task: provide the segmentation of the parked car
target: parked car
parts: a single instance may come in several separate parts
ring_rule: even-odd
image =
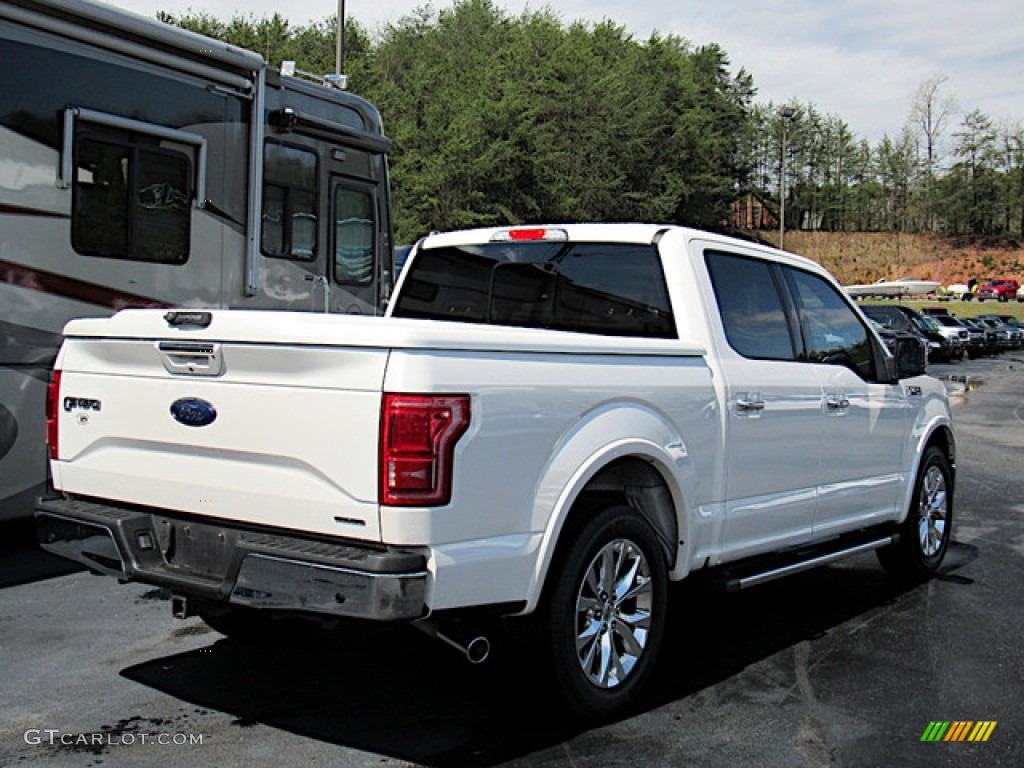
[[[1008,322],[1005,316],[993,314],[979,315],[977,319],[985,323],[996,330],[1000,334],[1001,344],[1004,348],[1011,349],[1018,349],[1024,346],[1024,330],[1017,326]]]
[[[941,326],[944,333],[948,335],[954,334],[958,336],[967,356],[972,359],[985,353],[986,343],[986,335],[984,330],[973,328],[962,322],[959,318],[945,313],[929,315],[929,319]]]
[[[903,331],[916,333],[924,339],[928,346],[928,359],[932,362],[943,362],[963,358],[965,347],[958,335],[954,338],[949,337],[941,330],[943,327],[910,307],[899,305],[862,305],[862,311],[871,319],[884,326]]]
[[[985,345],[983,351],[984,354],[995,354],[1001,351],[1003,347],[1000,344],[998,332],[982,321],[975,318],[962,318],[961,320],[968,328],[983,334],[985,341]]]
[[[1019,292],[1021,287],[1017,280],[1013,279],[996,279],[986,281],[977,291],[976,298],[980,302],[990,299],[1005,302],[1012,298],[1016,298]]]
[[[997,315],[1008,325],[1018,329],[1024,331],[1024,323],[1018,318],[1012,315]]]
[[[1018,302],[1024,302],[1024,286],[1018,289],[1016,296]]]
[[[1000,324],[984,318],[975,318],[975,323],[989,330],[995,337],[999,351],[1011,349],[1013,343],[1009,331],[1000,327]]]
[[[1024,331],[1024,323],[1019,319],[1013,315],[1007,314],[999,314],[992,313],[977,315],[981,318],[992,319],[997,319],[1005,324]]]

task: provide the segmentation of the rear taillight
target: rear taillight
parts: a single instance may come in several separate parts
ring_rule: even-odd
[[[394,506],[434,506],[447,504],[451,499],[454,447],[470,424],[470,398],[466,395],[447,395],[443,396],[396,394],[385,393],[382,402],[379,463],[380,481],[380,504]]]
[[[49,458],[56,460],[59,456],[59,429],[60,393],[61,371],[55,370],[52,375],[47,391],[46,406],[46,440]]]

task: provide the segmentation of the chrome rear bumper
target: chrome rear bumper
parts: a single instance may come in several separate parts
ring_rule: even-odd
[[[427,571],[423,553],[307,538],[293,532],[246,529],[225,521],[191,518],[157,510],[125,508],[92,501],[59,498],[39,500],[36,515],[40,544],[45,550],[80,563],[95,571],[126,581],[138,581],[168,588],[176,593],[263,609],[292,610],[384,621],[411,620],[424,617]]]

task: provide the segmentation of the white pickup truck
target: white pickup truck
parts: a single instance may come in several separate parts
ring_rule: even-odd
[[[480,230],[430,235],[411,254],[386,318],[275,312],[133,310],[68,324],[50,392],[47,426],[54,495],[39,502],[37,517],[43,546],[105,574],[168,588],[178,617],[196,614],[228,635],[259,634],[279,615],[413,622],[482,659],[488,638],[471,630],[520,616],[542,639],[555,681],[574,712],[603,716],[632,704],[649,678],[665,631],[669,585],[699,571],[729,588],[740,588],[875,548],[884,567],[903,578],[924,579],[940,566],[952,534],[955,443],[946,393],[899,344],[891,355],[862,314],[819,265],[790,254],[689,229],[648,225],[568,225]]]

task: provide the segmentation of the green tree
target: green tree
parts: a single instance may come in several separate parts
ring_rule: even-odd
[[[715,44],[697,47],[676,36],[656,34],[639,41],[618,23],[563,22],[551,9],[511,16],[490,0],[457,0],[439,11],[425,5],[371,37],[355,18],[346,19],[346,69],[351,87],[379,107],[393,145],[391,163],[398,240],[407,241],[435,229],[546,221],[650,220],[717,228],[727,219],[730,202],[751,190],[766,200],[778,201],[782,124],[776,105],[755,103],[754,77],[742,70],[733,76],[727,52]],[[927,79],[915,95],[906,130],[872,145],[856,137],[843,120],[791,99],[801,117],[787,124],[787,218],[789,225],[834,230],[946,231],[978,234],[1024,232],[1024,137],[1019,127],[999,130],[979,111],[970,112],[954,135],[951,167],[943,168],[946,129],[957,104],[943,93],[945,77]],[[158,16],[161,20],[261,53],[270,64],[294,59],[299,69],[320,74],[334,70],[335,18],[294,28],[279,12],[263,19],[240,15],[224,22],[204,12]]]
[[[877,149],[877,168],[884,206],[882,213],[882,228],[891,231],[906,231],[908,226],[911,197],[910,183],[917,165],[916,150],[916,143],[911,133],[905,129],[895,140],[886,134]]]
[[[997,231],[998,213],[998,187],[995,166],[997,161],[996,148],[996,132],[991,119],[978,110],[973,110],[964,117],[958,130],[954,132],[955,143],[953,154],[957,159],[945,180],[947,220],[954,222],[954,231],[959,233],[980,234],[992,234]]]
[[[640,43],[614,22],[563,25],[550,11],[528,12],[514,19],[486,0],[464,0],[436,14],[425,8],[386,28],[372,55],[366,86],[359,89],[381,109],[395,144],[392,158],[399,239],[409,239],[431,229],[541,221],[656,220],[719,227],[746,171],[747,159],[741,148],[753,86],[749,75],[730,76],[725,52],[714,46],[693,50],[679,38],[657,36]]]
[[[1020,124],[1007,124],[1000,129],[998,139],[998,164],[997,169],[1000,175],[1000,188],[999,197],[1002,203],[1003,229],[1005,233],[1024,234],[1024,127]]]

